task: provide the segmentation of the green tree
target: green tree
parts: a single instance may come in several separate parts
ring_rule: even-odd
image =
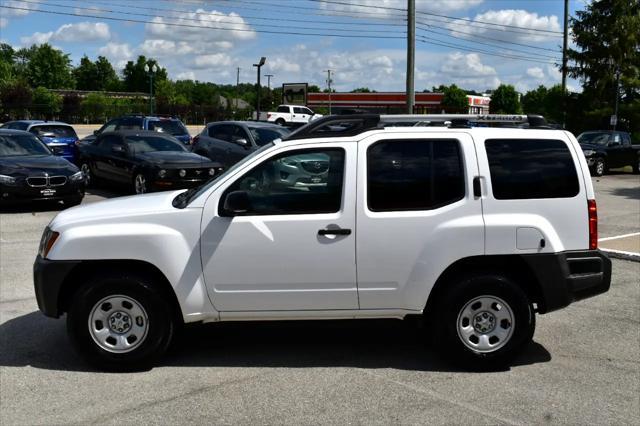
[[[522,106],[524,113],[531,114],[537,114],[546,115],[546,99],[548,94],[548,90],[545,86],[541,85],[539,87],[526,93],[522,98]]]
[[[46,43],[39,46],[33,46],[27,53],[26,57],[28,61],[26,65],[26,76],[32,87],[42,86],[51,89],[73,88],[74,83],[71,71],[71,61],[68,54],[67,55]]]
[[[465,91],[461,89],[454,84],[450,85],[452,86],[442,88],[444,96],[443,95],[442,105],[446,112],[453,113],[466,113],[469,108],[469,102],[466,95]]]
[[[13,81],[7,82],[0,82],[0,102],[6,114],[12,117],[18,117],[23,118],[28,116],[28,109],[32,102],[33,93],[27,82],[22,79],[14,79]]]
[[[81,58],[79,66],[74,69],[73,73],[76,83],[76,89],[81,90],[97,90],[98,78],[96,65],[85,55]]]
[[[41,86],[40,86],[33,90],[32,101],[33,106],[31,111],[37,112],[44,117],[50,118],[58,114],[62,110],[63,100],[61,96],[52,92]]]
[[[128,61],[123,71],[123,80],[125,91],[149,93],[150,79],[149,73],[145,69],[145,65],[151,67],[158,64],[155,59],[147,59],[144,55],[139,55],[135,63],[132,61]],[[160,81],[167,79],[167,73],[166,69],[158,66],[158,70],[153,77],[154,85],[154,91]]]
[[[357,88],[351,91],[350,93],[374,93],[376,92],[371,90],[367,87],[359,87],[361,88]]]
[[[496,114],[518,114],[522,111],[518,94],[515,89],[514,86],[510,85],[501,84],[492,94],[489,108],[491,113]]]
[[[113,67],[107,58],[99,55],[95,62],[97,83],[98,90],[115,91],[120,91],[122,88],[120,81]]]

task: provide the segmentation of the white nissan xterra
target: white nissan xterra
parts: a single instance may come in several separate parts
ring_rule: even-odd
[[[44,232],[34,268],[35,290],[39,307],[46,316],[58,317],[66,312],[68,331],[77,349],[101,369],[136,369],[150,366],[165,352],[177,328],[185,323],[217,321],[400,318],[421,314],[425,322],[423,339],[433,338],[437,347],[471,369],[504,365],[533,339],[536,314],[544,314],[609,290],[612,262],[597,249],[597,212],[589,170],[577,140],[569,132],[545,128],[544,118],[531,116],[396,116],[356,115],[322,118],[303,127],[283,141],[275,140],[198,189],[119,198],[69,209],[57,215]],[[440,127],[402,127],[413,121],[421,123],[440,122]],[[480,127],[507,122],[511,128]]]

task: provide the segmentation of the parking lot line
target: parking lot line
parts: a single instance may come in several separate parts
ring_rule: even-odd
[[[635,236],[640,236],[640,232],[635,232],[637,233],[632,233],[621,235],[610,237],[600,238],[598,241],[600,242],[605,241],[618,239],[630,237]]]

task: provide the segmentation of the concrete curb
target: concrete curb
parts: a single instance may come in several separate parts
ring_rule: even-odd
[[[614,258],[632,261],[640,262],[640,253],[630,252],[610,249],[600,248],[600,250],[608,255],[609,257]]]

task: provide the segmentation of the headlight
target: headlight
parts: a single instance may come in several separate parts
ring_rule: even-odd
[[[82,171],[78,171],[69,177],[69,180],[73,182],[81,181],[84,180],[84,175]]]
[[[182,169],[179,172],[179,176],[183,178],[186,176],[186,170]]]
[[[0,175],[0,184],[4,184],[9,185],[15,184],[16,180],[16,178],[10,176],[4,175]]]
[[[210,169],[209,170],[209,174],[210,176],[214,176],[216,172],[216,169],[212,168]]]
[[[49,252],[58,238],[60,233],[52,231],[49,227],[46,227],[43,233],[39,247],[38,253],[41,257],[46,258]]]
[[[596,153],[595,150],[583,150],[583,152],[586,158],[587,157],[594,155]]]
[[[163,178],[167,175],[167,171],[163,169],[161,169],[158,173],[158,177]]]

